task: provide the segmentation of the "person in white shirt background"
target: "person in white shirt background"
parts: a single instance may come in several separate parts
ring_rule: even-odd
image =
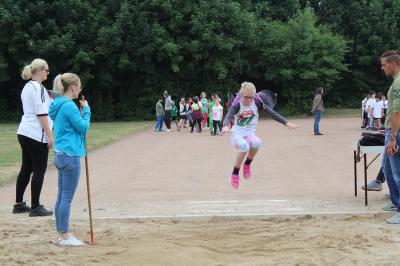
[[[222,130],[222,125],[223,111],[223,107],[221,106],[219,97],[215,97],[214,100],[214,104],[212,108],[213,129],[213,134],[211,135],[217,135],[217,127],[219,130],[219,134],[221,134]]]
[[[368,112],[366,106],[369,99],[369,94],[367,94],[362,101],[362,106],[361,110],[362,110],[361,114],[362,122],[361,128],[366,128],[368,124]]]
[[[383,109],[384,116],[382,117],[381,122],[383,126],[385,125],[386,117],[387,108],[388,104],[388,101],[385,95],[382,95]]]
[[[381,120],[384,114],[383,110],[383,106],[384,102],[382,100],[382,93],[378,93],[375,98],[375,102],[372,106],[372,111],[374,122],[374,128],[379,129],[381,128]]]
[[[29,80],[25,85],[21,94],[21,98],[23,109],[23,115],[17,133],[18,138],[22,151],[22,163],[16,184],[16,199],[13,210],[15,214],[29,212],[29,216],[48,216],[54,213],[46,209],[40,203],[40,197],[47,165],[49,148],[52,148],[54,142],[52,134],[52,121],[48,116],[48,112],[49,106],[52,100],[50,95],[46,89],[41,83],[47,79],[49,72],[49,68],[47,62],[42,59],[35,59],[28,65],[24,67],[21,77],[25,80]],[[31,208],[23,200],[25,190],[31,180]]]
[[[367,128],[373,128],[374,126],[373,116],[372,109],[373,104],[374,106],[375,100],[375,93],[374,91],[370,91],[369,94],[369,100],[367,101],[366,108],[368,112],[368,124]]]

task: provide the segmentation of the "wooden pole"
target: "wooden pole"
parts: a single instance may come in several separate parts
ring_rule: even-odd
[[[93,224],[92,217],[91,198],[90,186],[89,173],[88,161],[87,148],[87,144],[85,144],[86,148],[85,164],[86,174],[87,193],[88,197],[88,207],[89,213],[90,231],[90,242],[88,243],[94,243],[94,239]]]
[[[94,240],[93,221],[92,217],[91,198],[90,184],[89,173],[88,158],[87,139],[85,135],[85,148],[86,152],[85,161],[85,168],[86,178],[88,205],[89,214],[90,230],[90,239],[89,244],[94,244]],[[85,98],[82,94],[81,99],[81,100],[85,101]]]

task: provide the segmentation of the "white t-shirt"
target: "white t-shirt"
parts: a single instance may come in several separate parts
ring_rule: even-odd
[[[372,110],[374,103],[377,101],[374,99],[370,98],[367,102],[366,106],[366,110],[368,113],[368,117],[372,118],[373,116],[374,115],[369,112],[370,110],[371,108]]]
[[[212,119],[218,121],[222,121],[223,109],[224,108],[220,105],[216,106],[215,104],[212,108]]]
[[[48,120],[50,129],[54,126],[52,121],[47,114],[48,114],[49,106],[52,100],[44,86],[40,84],[36,81],[30,80],[24,87],[21,94],[21,99],[23,107],[23,115],[20,124],[18,128],[17,134],[22,135],[40,142],[44,143],[48,143],[47,137],[44,131],[41,126],[39,121],[37,117],[39,115],[47,115]]]
[[[388,100],[385,100],[383,105],[383,109],[387,109],[388,105]]]
[[[182,104],[183,103],[179,103],[180,108],[179,111],[180,115],[184,115],[187,113],[185,111],[186,107],[184,103]]]
[[[373,111],[373,118],[382,118],[383,101],[380,101],[376,102],[376,100],[373,106],[372,105]]]
[[[376,101],[376,100],[371,98],[369,99],[368,100],[366,105],[366,109],[368,112],[369,109],[370,107],[371,109]]]
[[[235,118],[235,122],[234,126],[232,130],[233,134],[237,134],[244,137],[245,136],[251,136],[255,135],[255,133],[259,117],[258,108],[254,101],[253,101],[252,105],[248,106],[244,106],[242,103],[238,103],[240,104],[240,109],[238,113],[234,116]]]
[[[366,97],[362,102],[362,111],[365,111],[366,109],[366,105],[368,100]]]

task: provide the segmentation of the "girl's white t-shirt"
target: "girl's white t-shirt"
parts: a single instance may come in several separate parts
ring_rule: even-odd
[[[365,98],[364,99],[362,102],[362,111],[365,111],[366,109],[366,105],[368,100],[369,99]]]
[[[234,116],[235,120],[235,122],[234,126],[232,130],[233,134],[236,134],[242,136],[251,136],[255,135],[256,129],[258,122],[259,117],[258,108],[254,101],[253,102],[250,106],[244,106],[240,101],[240,109],[238,113]]]
[[[186,114],[185,111],[185,104],[179,103],[180,108],[179,113],[180,111],[180,115],[185,115]]]
[[[383,101],[378,101],[377,103],[376,101],[372,107],[373,109],[373,118],[382,118]]]
[[[373,108],[374,103],[376,102],[375,98],[372,98],[368,99],[368,100],[366,104],[367,111],[369,108]]]
[[[222,120],[223,108],[221,105],[216,106],[215,104],[212,108],[212,119],[217,121],[221,121]]]
[[[44,143],[48,143],[47,136],[42,128],[38,119],[38,115],[46,115],[48,120],[50,129],[53,127],[53,123],[48,114],[49,107],[52,100],[47,91],[45,87],[36,81],[30,80],[24,87],[21,94],[21,99],[23,107],[23,115],[20,124],[18,128],[17,134],[22,135],[40,142]]]

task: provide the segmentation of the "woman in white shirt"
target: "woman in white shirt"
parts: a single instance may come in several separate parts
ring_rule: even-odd
[[[41,83],[47,79],[49,72],[49,68],[47,62],[41,59],[34,59],[31,64],[24,67],[21,77],[25,80],[29,80],[25,85],[21,94],[21,99],[23,107],[23,115],[17,132],[18,138],[22,151],[22,165],[16,183],[16,201],[13,209],[13,213],[22,213],[29,212],[29,216],[47,216],[52,215],[52,211],[47,210],[40,203],[40,197],[45,173],[47,168],[48,154],[49,148],[53,147],[52,126],[52,122],[48,115],[48,111],[51,100],[49,93]],[[23,200],[24,193],[31,179],[32,172],[31,189],[31,208]]]

